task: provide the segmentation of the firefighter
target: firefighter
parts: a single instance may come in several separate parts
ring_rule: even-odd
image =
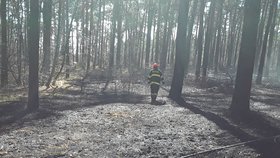
[[[164,83],[163,81],[163,77],[162,73],[159,69],[159,64],[155,63],[153,64],[152,65],[152,69],[149,74],[148,78],[150,86],[151,92],[151,104],[158,104],[160,103],[156,101],[156,100],[160,86],[161,82]]]

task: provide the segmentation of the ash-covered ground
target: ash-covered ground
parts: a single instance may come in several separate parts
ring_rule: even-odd
[[[227,112],[230,104],[231,95],[223,93],[216,89],[201,89],[192,84],[187,83],[182,100],[176,102],[168,99],[166,90],[161,89],[158,100],[166,100],[166,105],[150,105],[149,87],[142,83],[124,83],[120,81],[114,81],[107,84],[103,82],[97,82],[87,83],[83,89],[71,82],[65,83],[60,87],[41,91],[41,102],[40,109],[36,112],[26,115],[19,112],[26,104],[24,95],[15,102],[3,102],[0,109],[1,113],[0,156],[4,158],[21,157],[80,157],[84,158],[93,157],[192,157],[233,157],[238,158],[249,157],[278,157],[280,146],[276,139],[270,139],[269,137],[280,134],[278,129],[279,113],[279,91],[260,87],[254,88],[252,106],[252,111],[259,114],[252,114],[253,119],[246,122],[240,122],[232,120]],[[249,143],[243,143],[252,140],[259,140]],[[261,93],[265,93],[264,97],[259,97]],[[268,104],[265,99],[270,99]]]

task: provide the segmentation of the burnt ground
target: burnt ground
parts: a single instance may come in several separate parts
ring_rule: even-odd
[[[159,99],[168,102],[164,105],[158,106],[149,104],[149,87],[144,83],[139,82],[131,83],[120,80],[116,80],[112,82],[96,81],[90,81],[85,84],[77,83],[73,81],[58,81],[58,86],[47,90],[41,89],[40,109],[32,113],[25,113],[24,108],[26,104],[26,89],[11,87],[1,91],[0,116],[0,157],[6,158],[19,157],[97,157],[208,157],[212,158],[221,157],[263,157],[267,158],[280,157],[278,137],[273,137],[280,134],[280,114],[279,89],[273,87],[255,86],[252,91],[251,107],[252,111],[246,120],[232,120],[228,110],[231,99],[231,88],[223,87],[221,82],[217,82],[206,89],[202,89],[191,80],[186,81],[183,97],[175,102],[167,98],[168,93],[164,89],[169,90],[168,85],[161,89]]]

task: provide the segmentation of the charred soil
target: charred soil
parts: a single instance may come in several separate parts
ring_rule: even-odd
[[[166,105],[150,105],[149,87],[142,83],[129,83],[118,80],[109,82],[88,82],[82,89],[79,84],[73,84],[73,81],[64,81],[63,85],[47,90],[41,90],[41,105],[38,111],[31,113],[25,113],[26,97],[22,89],[15,90],[17,98],[10,102],[8,98],[0,103],[1,122],[0,133],[0,157],[8,158],[13,157],[119,157],[234,157],[280,157],[278,137],[273,137],[280,134],[279,125],[280,114],[279,99],[279,89],[260,86],[254,86],[252,97],[252,112],[247,120],[233,120],[228,111],[231,99],[230,89],[220,90],[222,83],[218,82],[205,89],[200,89],[193,80],[187,80],[183,96],[180,100],[173,101],[167,98],[168,94],[164,89],[169,90],[168,85],[160,90],[159,100],[165,101]],[[1,92],[2,98],[10,89],[6,89]]]

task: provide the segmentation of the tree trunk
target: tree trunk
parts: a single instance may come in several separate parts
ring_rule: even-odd
[[[39,66],[39,31],[40,27],[39,22],[39,1],[37,0],[30,0],[30,18],[29,25],[30,29],[29,34],[30,32],[29,39],[29,79],[28,100],[28,110],[32,111],[38,109],[39,105],[39,80],[38,76]]]
[[[102,23],[102,27],[101,27],[102,29],[101,34],[100,47],[100,51],[99,66],[101,68],[103,68],[104,64],[103,65],[104,61],[103,63],[104,51],[104,44],[105,38],[104,40],[105,36],[104,38],[105,28],[105,26],[104,28],[105,24],[105,5],[106,7],[105,2],[105,0],[103,0],[103,11],[102,20],[103,18]]]
[[[237,67],[238,59],[238,51],[240,47],[241,36],[242,30],[242,21],[243,17],[240,17],[238,26],[236,30],[237,37],[236,40],[234,55],[234,62],[233,64],[234,68]]]
[[[127,27],[127,30],[125,32],[125,39],[124,50],[124,54],[123,58],[124,62],[123,63],[124,67],[127,67],[128,65],[128,44],[129,46],[128,38],[129,30]]]
[[[146,67],[145,66],[145,48],[146,44],[145,46],[146,42],[145,44],[146,35],[145,37],[146,34],[145,33],[147,29],[146,24],[145,22],[147,18],[147,14],[145,14],[145,17],[143,21],[143,27],[144,31],[141,33],[143,34],[142,37],[143,35],[142,40],[142,46],[141,57],[140,61],[141,59],[140,66],[141,64],[140,68]]]
[[[225,67],[229,68],[232,67],[233,55],[234,51],[234,47],[236,35],[235,35],[237,14],[237,7],[235,3],[234,6],[232,7],[234,7],[231,11],[229,20],[230,26],[228,39],[227,48],[227,66]]]
[[[267,18],[267,12],[269,5],[269,1],[263,1],[264,5],[263,4],[263,9],[261,14],[261,16],[262,14],[261,19],[258,30],[257,43],[257,47],[254,67],[254,71],[257,71],[258,69],[260,56],[262,48],[263,38],[264,32],[265,22]]]
[[[81,52],[80,61],[81,61],[80,64],[81,64],[84,69],[85,67],[86,62],[84,62],[85,60],[85,54],[86,38],[86,34],[87,36],[86,32],[87,26],[86,26],[88,22],[87,21],[88,12],[86,8],[87,8],[86,3],[85,5],[85,1],[82,2],[83,8],[82,6],[83,11],[82,9],[81,20],[81,29],[82,33],[80,34],[82,34],[80,46],[80,54]],[[85,16],[85,12],[87,12],[86,14]]]
[[[280,50],[279,52],[280,48],[280,45],[278,45],[278,51],[277,58],[276,71],[277,71],[276,74],[277,72],[278,81],[280,81]]]
[[[113,71],[115,56],[114,58],[115,54],[115,45],[116,23],[117,12],[118,6],[118,0],[115,0],[114,3],[113,9],[112,22],[111,30],[110,43],[110,47],[109,64],[109,74],[111,78],[112,76]]]
[[[212,29],[213,35],[211,39],[210,49],[209,52],[210,52],[209,57],[209,62],[208,66],[209,68],[213,68],[215,49],[215,48],[217,41],[217,35],[216,37],[217,28],[215,27],[216,25],[213,26],[213,30]]]
[[[88,74],[89,73],[91,60],[92,54],[92,44],[93,42],[92,33],[94,29],[94,20],[93,22],[94,14],[93,16],[94,12],[94,4],[93,0],[91,0],[90,15],[90,24],[89,28],[88,41],[88,50],[87,61],[86,74]]]
[[[154,61],[157,62],[159,62],[159,56],[160,48],[159,50],[160,36],[161,20],[161,6],[162,0],[159,0],[158,3],[158,14],[157,25],[156,29],[157,28],[156,34],[156,38],[155,51],[155,57]]]
[[[22,31],[23,19],[20,12],[20,4],[23,2],[20,0],[17,2],[16,11],[17,9],[18,13],[16,13],[17,17],[17,34],[18,34],[17,36],[18,40],[17,45],[17,71],[18,75],[16,80],[17,84],[17,85],[21,85],[22,83],[22,56],[23,48],[22,50],[23,42],[23,35]]]
[[[215,51],[214,64],[214,72],[217,73],[218,71],[219,58],[220,54],[221,48],[220,46],[222,41],[221,40],[222,23],[223,21],[222,22],[223,16],[223,8],[224,0],[219,0],[218,5],[218,19],[217,26],[218,24],[217,28],[218,26],[217,33],[218,31],[217,35],[217,39]]]
[[[6,0],[1,0],[1,31],[2,35],[1,58],[1,87],[3,87],[7,85],[8,83],[8,60],[7,43],[7,19],[6,21],[7,16],[6,9],[7,11],[6,2],[7,4]]]
[[[96,66],[100,63],[99,55],[100,57],[100,33],[99,35],[101,24],[101,13],[102,5],[101,1],[103,0],[99,0],[98,13],[98,21],[96,31],[95,46],[95,51],[94,60],[93,67],[95,70]]]
[[[187,44],[186,42],[187,52],[186,67],[186,74],[188,73],[189,67],[189,63],[192,50],[191,52],[191,46],[193,31],[194,22],[197,10],[197,8],[198,0],[194,0],[196,1],[193,1],[192,9],[190,13],[190,18],[188,26],[187,35]]]
[[[117,68],[120,69],[121,67],[121,54],[122,38],[122,11],[121,13],[122,7],[122,1],[120,0],[116,0],[118,1],[117,8],[117,24],[118,22],[117,28],[118,32],[117,30],[117,46],[116,61]]]
[[[148,16],[148,26],[147,26],[148,28],[147,33],[146,48],[145,66],[148,67],[150,62],[150,56],[151,40],[151,30],[153,19],[152,1],[149,1]]]
[[[273,12],[273,5],[275,5],[275,3],[271,3],[270,7],[268,20],[265,31],[264,38],[263,42],[261,55],[259,64],[258,73],[256,81],[257,84],[261,84],[262,83],[263,71],[265,62],[266,52],[267,47],[268,39],[269,34],[271,25],[272,24]]]
[[[226,62],[225,61],[226,45],[227,41],[226,43],[227,39],[226,41],[227,37],[227,31],[226,31],[228,26],[227,25],[228,21],[229,17],[228,19],[228,14],[224,15],[226,16],[223,22],[223,26],[222,33],[223,33],[222,40],[222,46],[221,50],[222,50],[220,53],[220,57],[219,61],[220,59],[219,66],[220,68],[225,67]]]
[[[79,21],[77,17],[76,22],[76,49],[75,60],[77,64],[79,61],[79,32],[80,34],[79,29]]]
[[[140,46],[138,53],[138,68],[143,68],[144,64],[143,66],[144,57],[143,59],[144,56],[143,51],[144,53],[145,45],[145,36],[144,32],[146,31],[145,27],[146,15],[148,14],[144,14],[142,18],[142,21],[140,25],[140,30],[138,31],[140,31],[139,35],[140,33],[139,37],[140,35],[139,39],[138,44],[139,42],[139,48]]]
[[[69,49],[70,41],[70,35],[72,26],[72,22],[75,16],[73,14],[72,17],[71,24],[69,24],[69,2],[70,1],[66,0],[66,18],[67,16],[66,21],[66,36],[65,51],[65,59],[66,69],[65,73],[66,71],[65,77],[67,80],[70,76],[70,53]]]
[[[21,74],[25,77],[24,78],[27,76],[28,68],[27,69],[28,63],[28,48],[29,32],[28,34],[29,30],[29,25],[28,27],[29,19],[29,15],[30,17],[29,11],[30,9],[29,4],[30,6],[29,1],[30,0],[25,0],[24,3],[24,8],[21,9],[24,11],[22,11],[25,16],[26,16],[24,22],[24,27],[23,31],[24,29],[24,34],[23,39],[24,37],[24,42],[23,47],[24,45],[23,52],[23,57],[22,66],[23,74]],[[25,87],[26,83],[25,80],[23,80],[23,84]]]
[[[273,0],[272,3],[274,3],[273,6],[273,18],[272,25],[270,29],[268,47],[267,54],[266,69],[265,73],[268,78],[269,76],[271,64],[271,60],[273,45],[275,38],[275,32],[277,31],[275,31],[277,15],[278,15],[277,13],[278,7],[277,2],[278,2],[277,0]]]
[[[246,0],[245,3],[243,28],[242,35],[240,52],[236,79],[235,88],[230,109],[233,115],[237,117],[244,115],[245,116],[249,111],[250,94],[252,82],[252,78],[254,65],[254,61],[256,49],[257,36],[258,26],[260,14],[260,4],[261,0]]]
[[[151,46],[152,44],[151,48],[151,52],[150,55],[151,53],[151,57],[150,61],[155,62],[155,60],[156,52],[155,54],[156,42],[157,42],[154,38],[151,42]],[[156,27],[155,27],[157,24],[156,25],[156,20],[155,19],[152,26],[155,26],[154,27],[152,34],[156,34]]]
[[[50,72],[50,67],[51,59],[50,61],[51,55],[51,26],[52,4],[52,0],[44,0],[43,3],[43,39],[43,58],[42,67],[41,72],[42,70],[43,75],[48,76]],[[44,81],[46,80],[44,77]]]
[[[58,15],[58,19],[57,32],[55,44],[56,44],[53,60],[53,63],[50,75],[47,81],[46,86],[48,89],[50,86],[50,84],[55,73],[58,61],[59,51],[60,51],[61,31],[61,18],[62,2],[64,1],[59,1]]]
[[[162,72],[165,72],[166,66],[167,55],[168,47],[168,39],[170,38],[172,26],[172,21],[170,19],[170,7],[171,3],[170,2],[172,1],[170,1],[166,4],[167,6],[165,7],[167,7],[165,15],[164,33],[162,47],[162,52],[160,56],[160,65]]]
[[[178,24],[177,31],[176,48],[176,52],[175,65],[172,82],[171,87],[169,94],[169,97],[175,100],[180,98],[181,96],[183,85],[184,78],[185,74],[186,62],[185,62],[187,57],[186,53],[187,49],[186,46],[187,20],[188,13],[189,7],[189,0],[180,0],[179,3],[179,7]]]
[[[199,18],[199,28],[197,47],[197,52],[198,56],[197,54],[196,70],[195,74],[196,78],[195,80],[198,81],[200,77],[202,56],[203,46],[204,27],[203,24],[204,26],[204,14],[205,4],[205,0],[201,0],[200,8],[199,13],[200,13]]]
[[[72,15],[72,17],[70,23],[69,22],[69,18],[66,18],[65,36],[65,42],[64,46],[62,50],[63,56],[62,63],[59,71],[55,77],[52,83],[54,86],[56,82],[56,81],[59,77],[65,65],[66,65],[66,79],[69,78],[70,74],[69,67],[70,69],[70,61],[69,50],[70,36],[73,24],[74,18],[76,14],[77,10],[77,2],[79,1],[76,1],[74,5],[74,9],[71,15]],[[69,17],[69,4],[68,0],[66,0],[66,17]]]
[[[213,31],[214,18],[215,12],[216,0],[212,0],[210,6],[210,10],[209,12],[208,23],[205,38],[205,42],[203,58],[203,64],[202,79],[202,83],[203,87],[205,86],[206,82],[207,70],[208,68],[209,56],[211,41],[212,36],[213,32],[212,29]]]
[[[170,60],[170,64],[173,68],[175,61],[175,52],[176,44],[175,39],[172,39],[171,44]]]

